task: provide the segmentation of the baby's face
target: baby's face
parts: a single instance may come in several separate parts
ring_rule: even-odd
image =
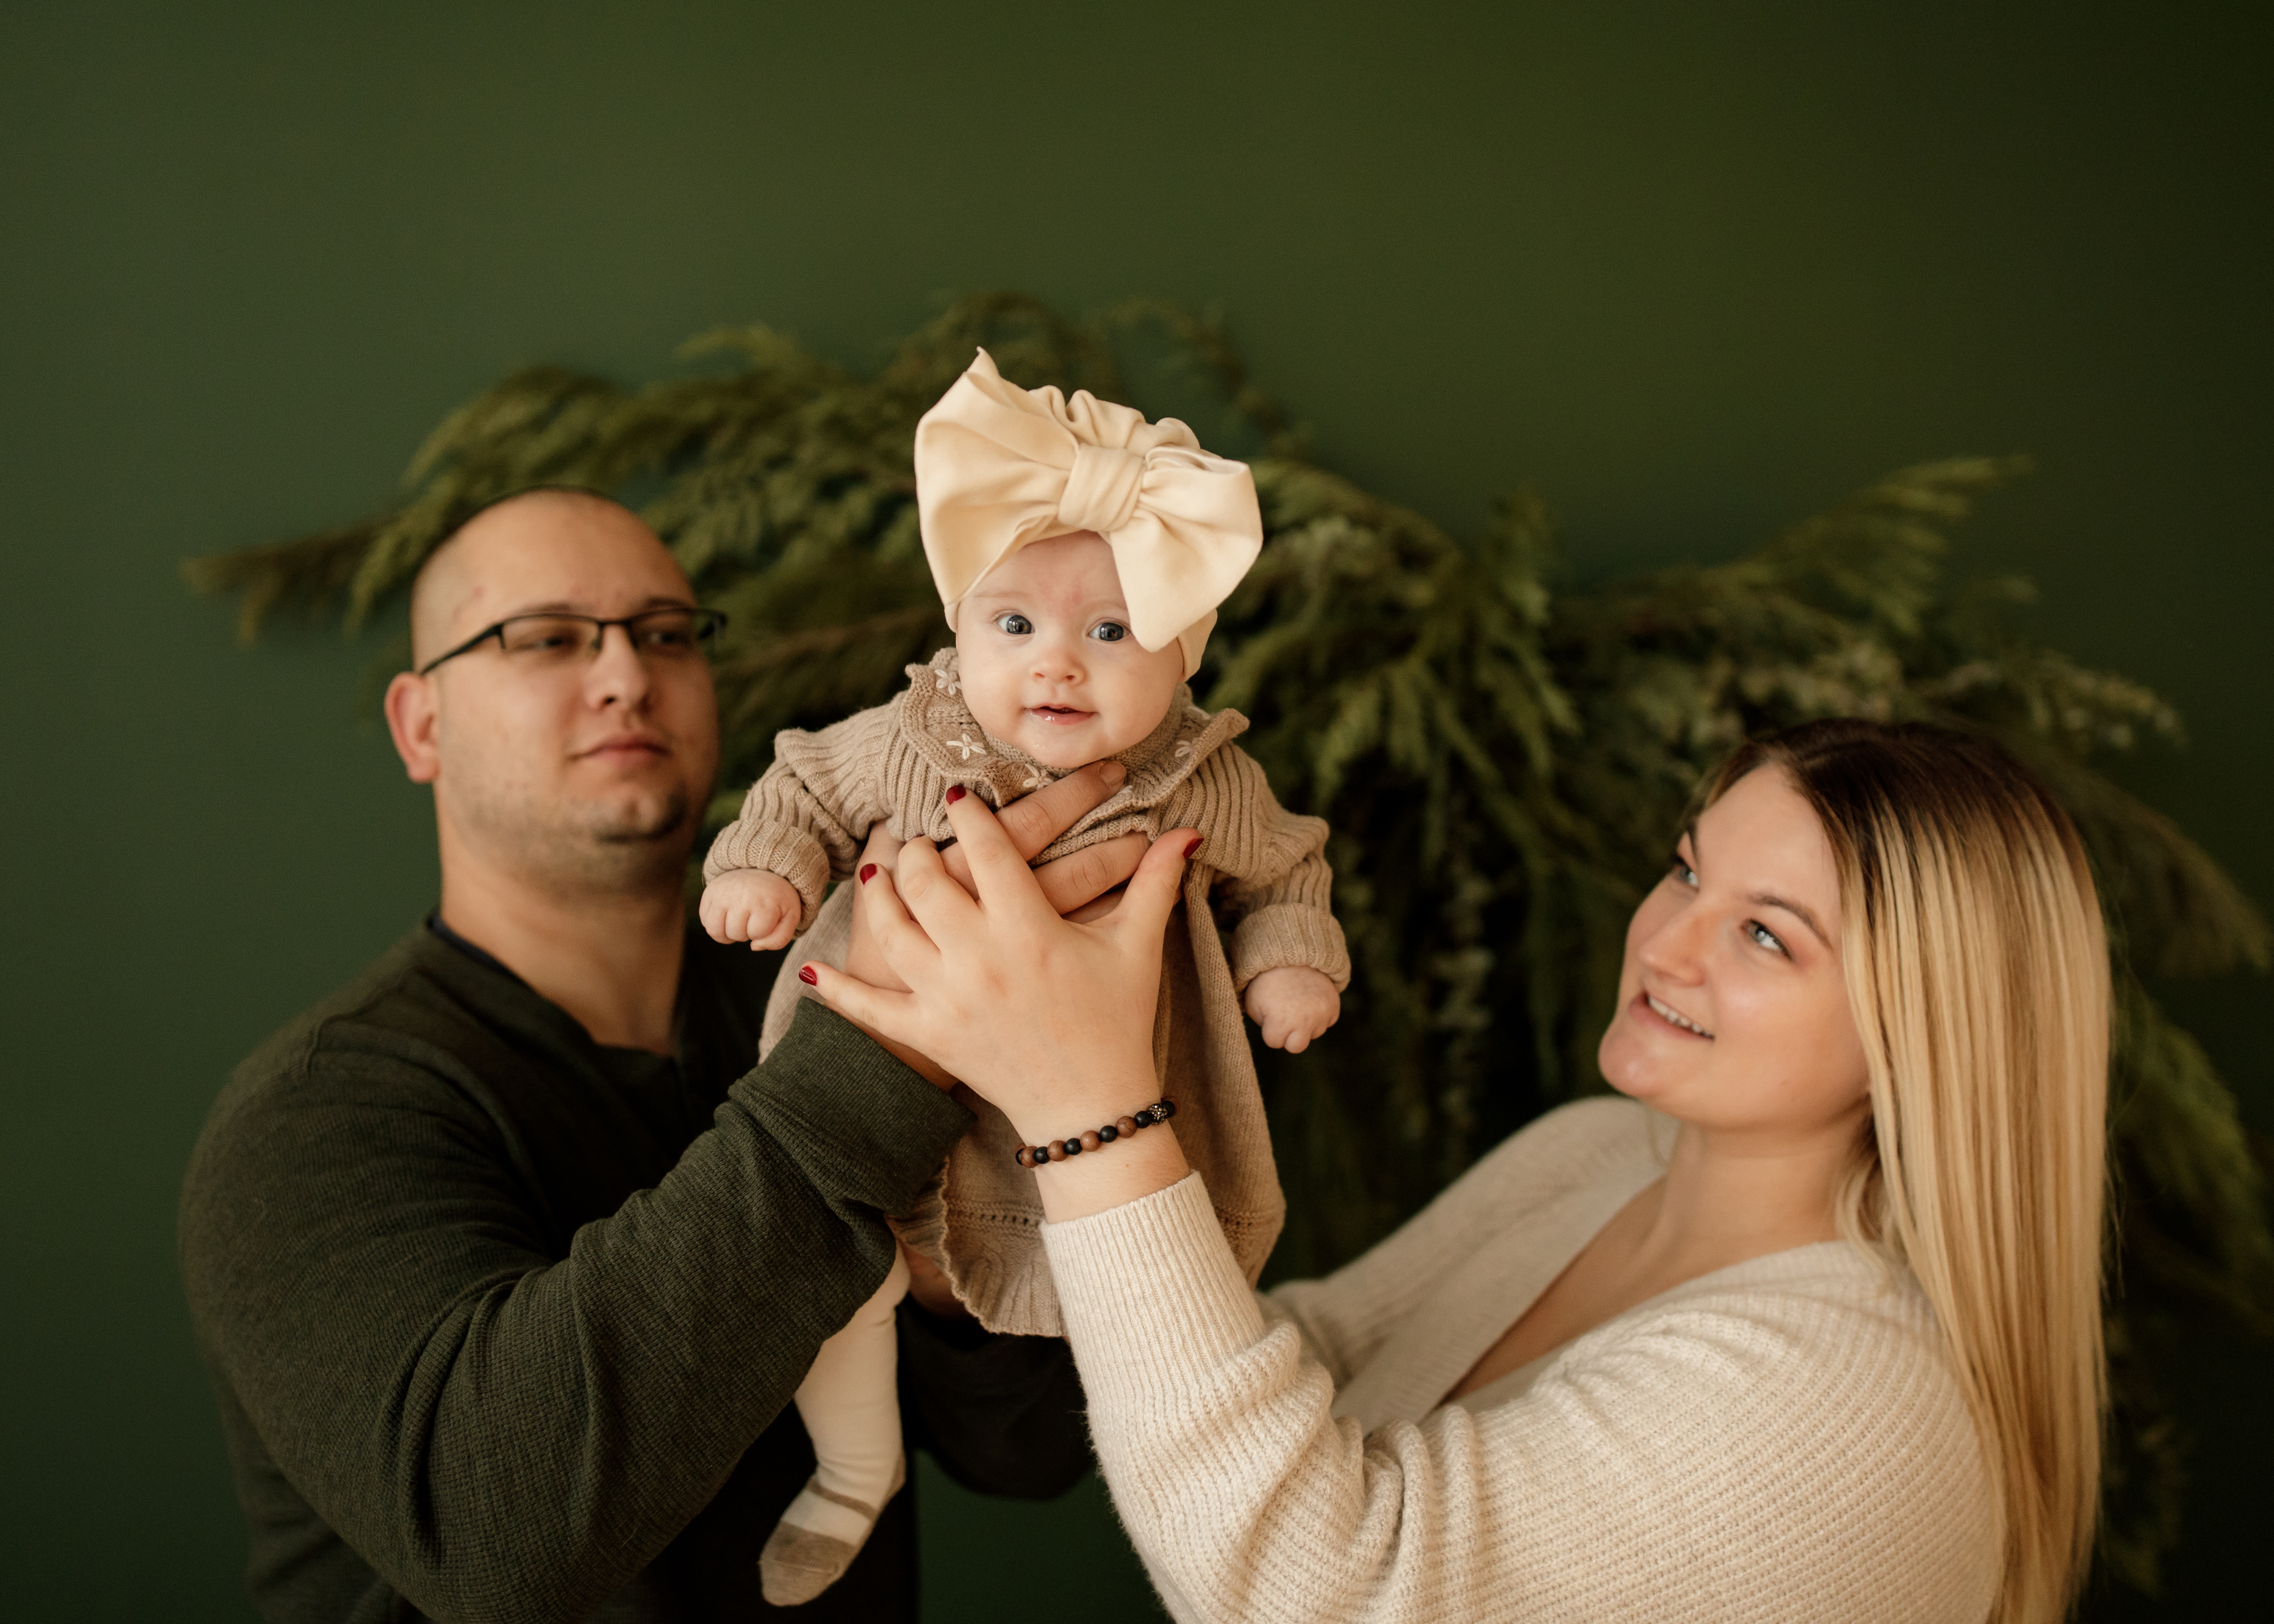
[[[988,575],[959,607],[957,643],[964,697],[975,718],[990,733],[1052,768],[1072,769],[1116,755],[1147,738],[1165,717],[1182,677],[1182,652],[1174,641],[1157,652],[1146,652],[1128,628],[1128,613],[1110,547],[1100,536],[1086,532],[1029,545]]]

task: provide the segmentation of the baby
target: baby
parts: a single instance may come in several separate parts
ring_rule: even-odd
[[[1202,451],[1185,425],[1052,388],[1028,392],[1003,380],[984,351],[918,425],[915,462],[922,541],[954,637],[892,702],[816,733],[784,731],[772,764],[709,853],[699,917],[715,939],[779,948],[802,933],[769,1003],[762,1050],[786,1031],[802,989],[794,975],[807,957],[841,962],[849,936],[851,890],[827,890],[849,876],[866,836],[880,823],[899,838],[952,839],[944,796],[959,785],[998,808],[1088,763],[1118,759],[1127,773],[1119,789],[1035,859],[1038,864],[1131,831],[1196,827],[1203,837],[1166,940],[1155,1041],[1156,1071],[1176,1097],[1178,1133],[1252,1282],[1284,1216],[1240,1008],[1271,1045],[1298,1052],[1335,1021],[1351,967],[1329,903],[1324,823],[1282,810],[1255,762],[1230,741],[1247,726],[1236,711],[1202,712],[1188,691],[1220,604],[1252,565],[1262,540],[1250,470]],[[895,1395],[893,1309],[907,1282],[899,1263],[884,1286],[822,1350],[795,1399],[817,1452],[817,1473],[773,1531],[760,1561],[764,1595],[778,1605],[809,1600],[842,1575],[905,1474]],[[962,1095],[979,1116],[914,1214],[895,1222],[903,1244],[941,1268],[960,1300],[990,1328],[1028,1335],[1064,1334],[1039,1235],[1038,1177],[1016,1160],[1021,1142],[993,1108]]]

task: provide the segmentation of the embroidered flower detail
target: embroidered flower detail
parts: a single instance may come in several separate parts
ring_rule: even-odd
[[[1193,742],[1188,739],[1177,741],[1174,750],[1174,754],[1179,760],[1191,755],[1193,748]]]
[[[1032,791],[1047,786],[1051,781],[1044,773],[1035,769],[1029,769],[1026,776],[1020,782],[1020,788],[1023,791]]]
[[[988,754],[983,743],[972,739],[967,733],[955,739],[945,741],[947,746],[960,752],[960,759],[966,762],[976,756],[984,756]]]
[[[960,681],[955,673],[945,670],[940,670],[935,673],[940,691],[952,695],[960,694]]]

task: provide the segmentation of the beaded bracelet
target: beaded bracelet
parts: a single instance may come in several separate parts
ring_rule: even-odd
[[[1064,1161],[1086,1150],[1093,1151],[1148,1126],[1165,1122],[1176,1114],[1174,1101],[1164,1098],[1153,1105],[1079,1136],[1039,1146],[1019,1147],[1013,1158],[1021,1168],[1036,1168],[1050,1162]]]

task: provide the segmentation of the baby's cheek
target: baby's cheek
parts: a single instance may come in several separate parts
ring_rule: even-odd
[[[1001,738],[1010,734],[1022,713],[1018,689],[1020,673],[983,648],[968,650],[959,639],[958,678],[964,703],[982,727]]]
[[[1175,664],[1165,668],[1148,660],[1149,670],[1122,672],[1111,688],[1109,728],[1113,739],[1111,752],[1130,748],[1148,738],[1167,716],[1181,679],[1181,656]]]

